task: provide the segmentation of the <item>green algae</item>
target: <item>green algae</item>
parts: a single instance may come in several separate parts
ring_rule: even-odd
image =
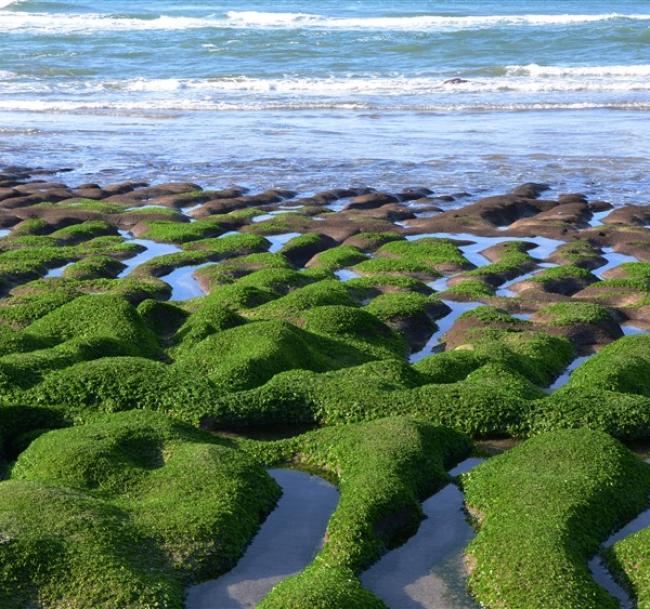
[[[3,533],[3,550],[0,554],[0,600],[7,609],[23,609],[37,601],[41,607],[58,607],[62,598],[76,606],[107,609],[165,607],[182,609],[185,585],[220,574],[231,568],[258,527],[260,516],[271,509],[280,492],[272,479],[241,452],[228,447],[227,443],[153,413],[132,412],[102,417],[89,424],[43,434],[18,457],[9,481],[1,482],[0,515]]]
[[[532,439],[500,456],[493,458],[462,477],[467,504],[480,523],[479,533],[467,550],[472,570],[469,581],[470,589],[478,601],[488,606],[558,609],[604,609],[617,607],[618,603],[593,581],[586,562],[598,549],[601,542],[615,527],[636,514],[645,503],[650,487],[650,468],[620,444],[604,433],[584,429],[551,432]]]

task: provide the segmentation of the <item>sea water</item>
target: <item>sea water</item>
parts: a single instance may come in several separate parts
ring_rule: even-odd
[[[526,180],[548,181],[560,192],[577,191],[617,202],[642,202],[650,184],[650,5],[647,1],[509,0],[492,1],[362,0],[239,0],[210,2],[197,0],[0,0],[0,163],[74,168],[69,181],[111,181],[123,178],[192,179],[210,187],[236,183],[255,188],[282,186],[308,191],[334,186],[367,185],[386,189],[425,184],[440,193],[464,190],[478,196]]]

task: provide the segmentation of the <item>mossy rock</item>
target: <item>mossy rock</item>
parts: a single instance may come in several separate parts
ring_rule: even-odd
[[[128,353],[133,355],[154,356],[159,352],[158,342],[154,334],[147,328],[134,307],[122,298],[108,295],[90,295],[80,297],[60,307],[31,324],[25,329],[26,333],[34,335],[52,344],[60,343],[75,338],[108,337],[120,342]]]
[[[280,372],[297,368],[319,371],[327,370],[360,363],[368,358],[360,349],[347,345],[344,341],[336,342],[300,329],[286,322],[276,321],[261,321],[238,326],[213,334],[186,350],[177,354],[177,367],[188,375],[205,377],[224,391],[234,391],[253,388],[264,383]]]
[[[226,230],[218,223],[211,219],[204,219],[192,223],[184,222],[175,222],[157,221],[147,222],[145,231],[140,234],[139,237],[161,242],[167,242],[180,244],[221,235]]]
[[[107,416],[83,426],[46,433],[34,441],[15,463],[11,480],[0,483],[0,520],[4,538],[0,551],[0,600],[7,609],[23,609],[36,603],[45,608],[59,607],[62,598],[78,607],[107,609],[164,607],[182,609],[187,584],[219,575],[232,567],[255,532],[261,516],[270,511],[280,491],[270,477],[242,453],[207,435],[153,413],[133,412]]]
[[[619,604],[595,583],[587,567],[587,562],[610,532],[627,519],[631,518],[645,505],[650,486],[650,468],[618,442],[601,432],[584,429],[559,431],[538,436],[479,466],[462,478],[467,504],[480,523],[479,533],[467,550],[472,571],[469,581],[470,589],[478,601],[488,606],[537,608],[542,609],[614,609]]]

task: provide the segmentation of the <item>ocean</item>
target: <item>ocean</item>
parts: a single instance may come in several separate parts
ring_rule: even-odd
[[[0,164],[73,168],[65,179],[72,182],[110,181],[140,177],[152,180],[190,179],[208,187],[238,184],[254,188],[289,187],[305,192],[337,186],[362,185],[385,189],[425,185],[440,193],[467,191],[474,195],[496,192],[528,180],[549,182],[557,192],[579,192],[616,203],[646,203],[650,185],[650,8],[648,1],[506,0],[499,1],[352,0],[294,1],[95,0],[0,0]]]

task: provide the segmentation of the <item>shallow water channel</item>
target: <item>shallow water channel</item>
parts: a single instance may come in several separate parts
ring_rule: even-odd
[[[143,251],[130,258],[126,259],[122,261],[125,267],[116,277],[123,278],[130,274],[130,272],[138,266],[147,262],[156,257],[174,253],[182,252],[181,248],[171,244],[162,243],[146,239],[134,239],[129,231],[120,230],[119,233],[128,243],[135,243],[145,248]]]
[[[238,563],[230,572],[217,579],[193,586],[188,591],[185,609],[246,609],[255,607],[272,587],[284,579],[303,570],[313,559],[321,547],[329,519],[338,502],[338,491],[334,486],[320,478],[301,471],[282,469],[273,469],[268,472],[282,488],[283,493],[274,511],[270,514]]]
[[[616,581],[610,572],[601,556],[598,554],[589,561],[589,568],[595,581],[617,600],[621,609],[633,609],[637,605],[625,589]],[[609,537],[602,545],[603,548],[608,548],[625,538],[650,526],[650,508],[648,508],[639,514],[639,515]],[[646,463],[650,463],[650,459],[646,459]]]
[[[568,382],[572,372],[596,354],[597,353],[590,353],[575,358],[554,381],[549,387],[545,389],[545,393],[552,393],[562,387]]]
[[[444,334],[449,331],[457,319],[464,313],[484,305],[480,302],[458,302],[443,300],[442,302],[449,306],[451,310],[446,316],[436,320],[437,329],[430,337],[425,345],[420,351],[413,353],[409,356],[409,362],[414,363],[436,352],[440,349],[441,345],[440,341]]]
[[[170,285],[172,289],[172,293],[170,297],[170,301],[182,301],[201,296],[206,294],[193,274],[198,270],[211,264],[211,261],[203,264],[180,267],[175,269],[168,274],[159,278]]]
[[[422,503],[422,507],[426,518],[421,524],[416,534],[403,545],[388,553],[361,576],[362,584],[380,598],[392,609],[475,609],[480,606],[469,594],[466,588],[466,573],[463,561],[465,548],[476,533],[466,518],[463,494],[455,484],[451,483]],[[484,460],[477,458],[470,458],[461,463],[448,473],[453,476],[467,472]]]

